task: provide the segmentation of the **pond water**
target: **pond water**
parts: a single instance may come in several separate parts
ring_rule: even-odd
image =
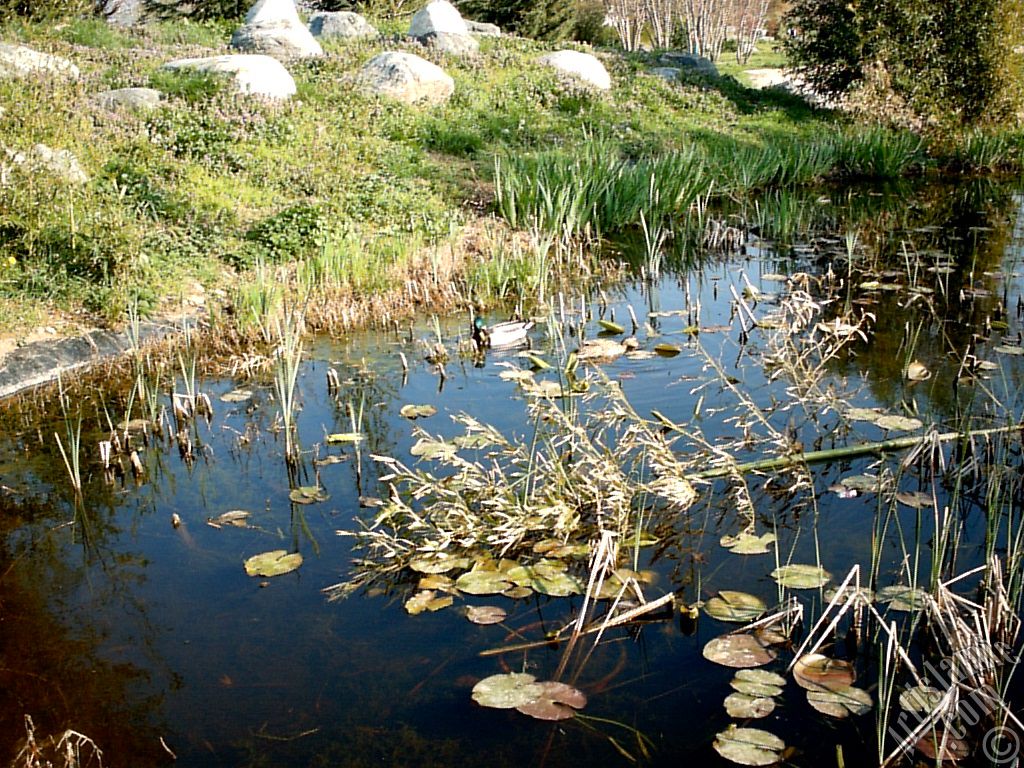
[[[583,665],[574,657],[571,679],[589,700],[578,718],[552,723],[477,705],[470,696],[477,680],[511,670],[549,679],[557,673],[566,643],[483,657],[486,649],[536,640],[574,620],[583,598],[456,595],[450,608],[411,616],[404,608],[421,575],[407,570],[334,602],[322,590],[351,577],[354,539],[336,534],[376,514],[359,499],[389,495],[373,456],[393,456],[413,465],[414,427],[449,439],[462,431],[449,417],[463,412],[524,444],[536,431],[522,386],[501,373],[531,365],[513,352],[490,352],[482,362],[454,355],[441,378],[422,353],[436,332],[426,317],[408,333],[371,332],[310,342],[299,376],[299,468],[289,470],[270,384],[206,378],[199,383],[214,405],[212,418],[191,425],[194,460],[186,461],[166,438],[141,451],[144,479],[105,479],[95,446],[124,415],[123,386],[72,403],[84,413],[84,493],[76,503],[52,433],[63,425],[36,420],[29,402],[8,404],[0,468],[0,756],[13,757],[31,714],[38,737],[72,727],[97,741],[107,766],[351,766],[680,765],[729,765],[711,749],[716,734],[733,722],[722,706],[735,671],[702,658],[706,642],[737,627],[702,614],[694,625],[679,613],[608,632]],[[765,199],[720,214],[722,223],[756,222],[741,251],[667,260],[661,279],[627,281],[586,297],[585,337],[597,337],[600,316],[630,328],[628,306],[637,314],[640,351],[665,343],[682,347],[677,356],[626,355],[592,368],[589,397],[572,399],[582,412],[604,408],[602,374],[618,384],[636,412],[700,427],[707,440],[743,462],[767,456],[762,420],[807,451],[879,440],[896,434],[808,399],[802,408],[786,390],[801,384],[765,364],[776,329],[753,326],[733,297],[742,295],[758,320],[776,313],[784,275],[808,274],[808,290],[831,270],[840,289],[814,322],[839,317],[847,307],[874,315],[865,336],[820,365],[820,389],[845,394],[849,405],[915,418],[942,431],[1019,423],[1022,220],[1014,189],[981,181],[949,187],[825,190]],[[935,543],[933,511],[889,504],[886,494],[829,491],[852,474],[895,472],[899,491],[932,490],[922,471],[897,472],[903,453],[881,460],[875,454],[814,465],[808,488],[788,489],[794,478],[777,471],[746,477],[757,534],[775,531],[779,543],[760,556],[733,555],[718,540],[749,525],[729,479],[702,483],[689,510],[656,516],[657,545],[642,548],[638,568],[652,570],[647,600],[673,591],[688,605],[724,589],[748,591],[774,606],[781,592],[769,574],[781,562],[823,564],[837,584],[854,564],[870,569],[873,537],[887,514],[878,560],[878,586],[928,579]],[[789,765],[835,764],[840,748],[847,765],[877,764],[875,713],[835,721],[814,711],[790,679],[771,717],[748,723],[785,739]],[[972,475],[956,498],[958,574],[985,562],[991,482]],[[246,575],[245,558],[275,548],[303,554],[299,570],[266,580]],[[562,343],[552,327],[562,315],[557,306],[530,333],[531,347],[556,366],[535,378],[557,380]],[[1000,447],[1009,516],[1020,510],[1020,451],[1013,439]],[[466,605],[500,605],[509,616],[499,625],[475,626],[464,616]],[[469,335],[466,318],[451,318],[438,326],[450,351]],[[291,489],[319,483],[330,498],[307,506],[289,501]],[[805,609],[805,632],[822,609],[820,590],[794,590]],[[858,659],[861,684],[877,699],[877,656]],[[248,528],[214,527],[206,522],[232,509],[249,511]],[[414,423],[398,414],[404,404],[433,405],[438,413]],[[975,377],[962,364],[966,350],[996,366]],[[353,431],[353,411],[363,442],[327,445],[326,435]],[[903,375],[910,361],[919,361],[931,375],[918,383]],[[242,385],[254,391],[251,400],[225,403],[220,397]],[[565,298],[567,325],[575,325],[581,299]],[[954,492],[947,478],[935,486],[940,508]],[[860,233],[848,274],[845,234]],[[784,674],[789,652],[767,667]],[[331,368],[340,376],[336,392],[326,382]],[[888,614],[904,628],[911,614]],[[427,459],[415,467],[440,471]]]

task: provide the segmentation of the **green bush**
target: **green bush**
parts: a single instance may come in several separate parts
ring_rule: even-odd
[[[935,2],[931,0],[871,0],[852,4],[844,0],[795,0],[785,23],[799,34],[786,38],[786,51],[803,77],[819,92],[837,97],[869,78],[882,89],[881,101],[894,94],[918,120],[937,127],[994,123],[1012,119],[1021,105],[1022,60],[1020,26],[1024,17],[1024,0],[961,0],[957,2]]]
[[[258,223],[247,232],[246,239],[256,245],[264,257],[270,261],[290,261],[322,247],[328,233],[327,216],[322,206],[303,203],[285,209]]]
[[[577,22],[579,5],[575,0],[463,0],[457,4],[461,13],[467,18],[496,24],[504,30],[529,38],[544,40],[563,40],[572,36]]]

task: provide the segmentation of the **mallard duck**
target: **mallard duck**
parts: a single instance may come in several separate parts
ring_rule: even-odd
[[[531,321],[511,321],[501,322],[488,327],[481,316],[477,316],[473,322],[472,338],[480,348],[496,348],[512,346],[523,343],[527,337],[527,333],[535,324]]]
[[[576,352],[577,359],[582,362],[589,362],[594,363],[609,362],[616,359],[627,352],[637,349],[639,345],[635,338],[630,337],[621,342],[613,339],[599,338],[584,341]]]

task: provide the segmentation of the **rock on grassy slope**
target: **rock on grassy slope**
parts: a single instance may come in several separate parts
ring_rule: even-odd
[[[170,72],[165,65],[181,59],[223,61],[239,23],[209,24],[178,21],[121,29],[94,19],[69,19],[59,25],[0,24],[0,39],[8,46],[24,46],[56,63],[43,73],[0,75],[1,140],[4,150],[25,155],[38,145],[73,153],[88,181],[74,185],[54,185],[24,165],[3,164],[0,191],[0,328],[17,332],[58,311],[87,321],[117,320],[132,302],[144,312],[180,305],[186,296],[223,294],[237,324],[253,323],[252,307],[275,299],[270,276],[281,274],[330,293],[336,303],[320,302],[334,318],[353,319],[344,302],[365,302],[370,296],[403,295],[408,306],[425,299],[409,282],[438,280],[436,264],[467,231],[497,238],[500,227],[478,223],[490,210],[495,157],[584,144],[598,134],[628,157],[657,155],[723,135],[745,142],[807,133],[822,125],[819,118],[785,95],[752,93],[727,80],[667,80],[647,74],[656,61],[609,51],[593,52],[609,74],[610,88],[602,93],[582,86],[542,63],[552,46],[521,38],[477,35],[478,53],[456,57],[407,37],[408,25],[372,20],[382,34],[351,39],[320,38],[324,56],[286,58],[280,65],[295,84],[295,96],[285,100],[258,99],[227,77],[194,66]],[[451,78],[451,98],[400,102],[359,88],[364,65],[384,53],[421,57]],[[491,245],[472,246],[470,264],[452,263],[447,298],[487,289],[481,268]],[[115,109],[97,95],[129,88],[153,88],[145,109]],[[505,290],[526,290],[512,280]]]

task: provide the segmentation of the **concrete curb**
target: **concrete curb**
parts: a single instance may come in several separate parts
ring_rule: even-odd
[[[96,330],[80,336],[52,341],[40,341],[22,347],[8,354],[0,364],[0,399],[6,398],[30,388],[55,381],[59,375],[86,368],[111,360],[129,351],[131,346],[127,332]],[[183,327],[183,318],[148,321],[140,323],[140,344],[150,343],[181,332]],[[193,328],[197,325],[197,317],[184,320]]]

